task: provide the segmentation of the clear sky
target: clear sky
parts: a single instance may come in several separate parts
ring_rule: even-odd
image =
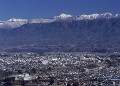
[[[109,12],[115,14],[117,13],[120,14],[120,0],[0,0],[0,20],[7,20],[11,18],[24,18],[28,19],[39,18],[50,18],[54,16],[60,15],[62,13],[70,14],[74,16],[76,15],[83,14],[101,13]]]

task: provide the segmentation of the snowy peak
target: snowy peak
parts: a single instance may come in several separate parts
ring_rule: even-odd
[[[113,18],[120,17],[120,15],[118,14],[106,13],[100,15],[104,18]]]
[[[53,18],[58,19],[64,19],[72,17],[72,15],[62,13],[60,16],[56,16]]]
[[[27,23],[29,21],[26,19],[17,19],[14,18],[10,19],[6,21],[0,21],[0,28],[12,29],[15,28],[19,27]]]
[[[77,20],[82,20],[86,19],[91,20],[99,18],[112,18],[119,17],[119,14],[116,14],[114,15],[111,13],[98,14],[96,13],[97,14],[85,15],[85,14],[77,16],[76,19]]]
[[[32,19],[27,22],[29,23],[50,23],[55,21],[55,19],[46,19],[40,18],[42,19]]]
[[[107,18],[111,18],[115,16],[114,15],[110,13],[105,13],[100,15],[102,16],[101,17]]]
[[[9,19],[8,22],[17,22],[28,21],[27,19],[19,19],[11,18],[13,19]]]
[[[100,15],[101,14],[93,14],[89,15],[83,14],[84,15],[80,15],[75,18],[78,20],[89,19],[89,20],[98,18]]]

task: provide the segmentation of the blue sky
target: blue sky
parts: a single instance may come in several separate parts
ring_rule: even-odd
[[[120,0],[0,0],[0,20],[7,20],[11,18],[24,18],[28,19],[39,18],[50,18],[54,16],[60,15],[62,13],[70,14],[74,16],[76,15],[83,14],[101,13],[110,12],[114,14],[118,13],[119,15],[120,13]]]

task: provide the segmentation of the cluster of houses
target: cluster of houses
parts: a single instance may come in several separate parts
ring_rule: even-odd
[[[15,72],[11,75],[6,77],[9,78],[14,78],[14,80],[12,81],[19,83],[30,85],[43,86],[53,85],[62,86],[93,86],[91,85],[96,86],[94,85],[101,86],[119,86],[120,84],[120,66],[119,68],[120,63],[120,59],[119,55],[103,54],[90,53],[68,52],[47,52],[43,54],[42,55],[38,53],[2,53],[0,56],[0,60],[1,70],[6,71],[10,71]],[[27,70],[32,70],[34,67],[34,73],[27,73]],[[21,73],[16,73],[17,69],[21,71]],[[24,81],[25,83],[21,82]]]

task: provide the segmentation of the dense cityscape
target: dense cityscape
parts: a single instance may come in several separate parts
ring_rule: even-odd
[[[120,66],[119,68],[120,62],[120,54],[115,52],[116,53],[91,53],[83,52],[85,53],[75,52],[50,52],[38,53],[34,53],[30,52],[32,53],[0,53],[0,66],[0,85],[3,86],[119,86],[120,84]]]

